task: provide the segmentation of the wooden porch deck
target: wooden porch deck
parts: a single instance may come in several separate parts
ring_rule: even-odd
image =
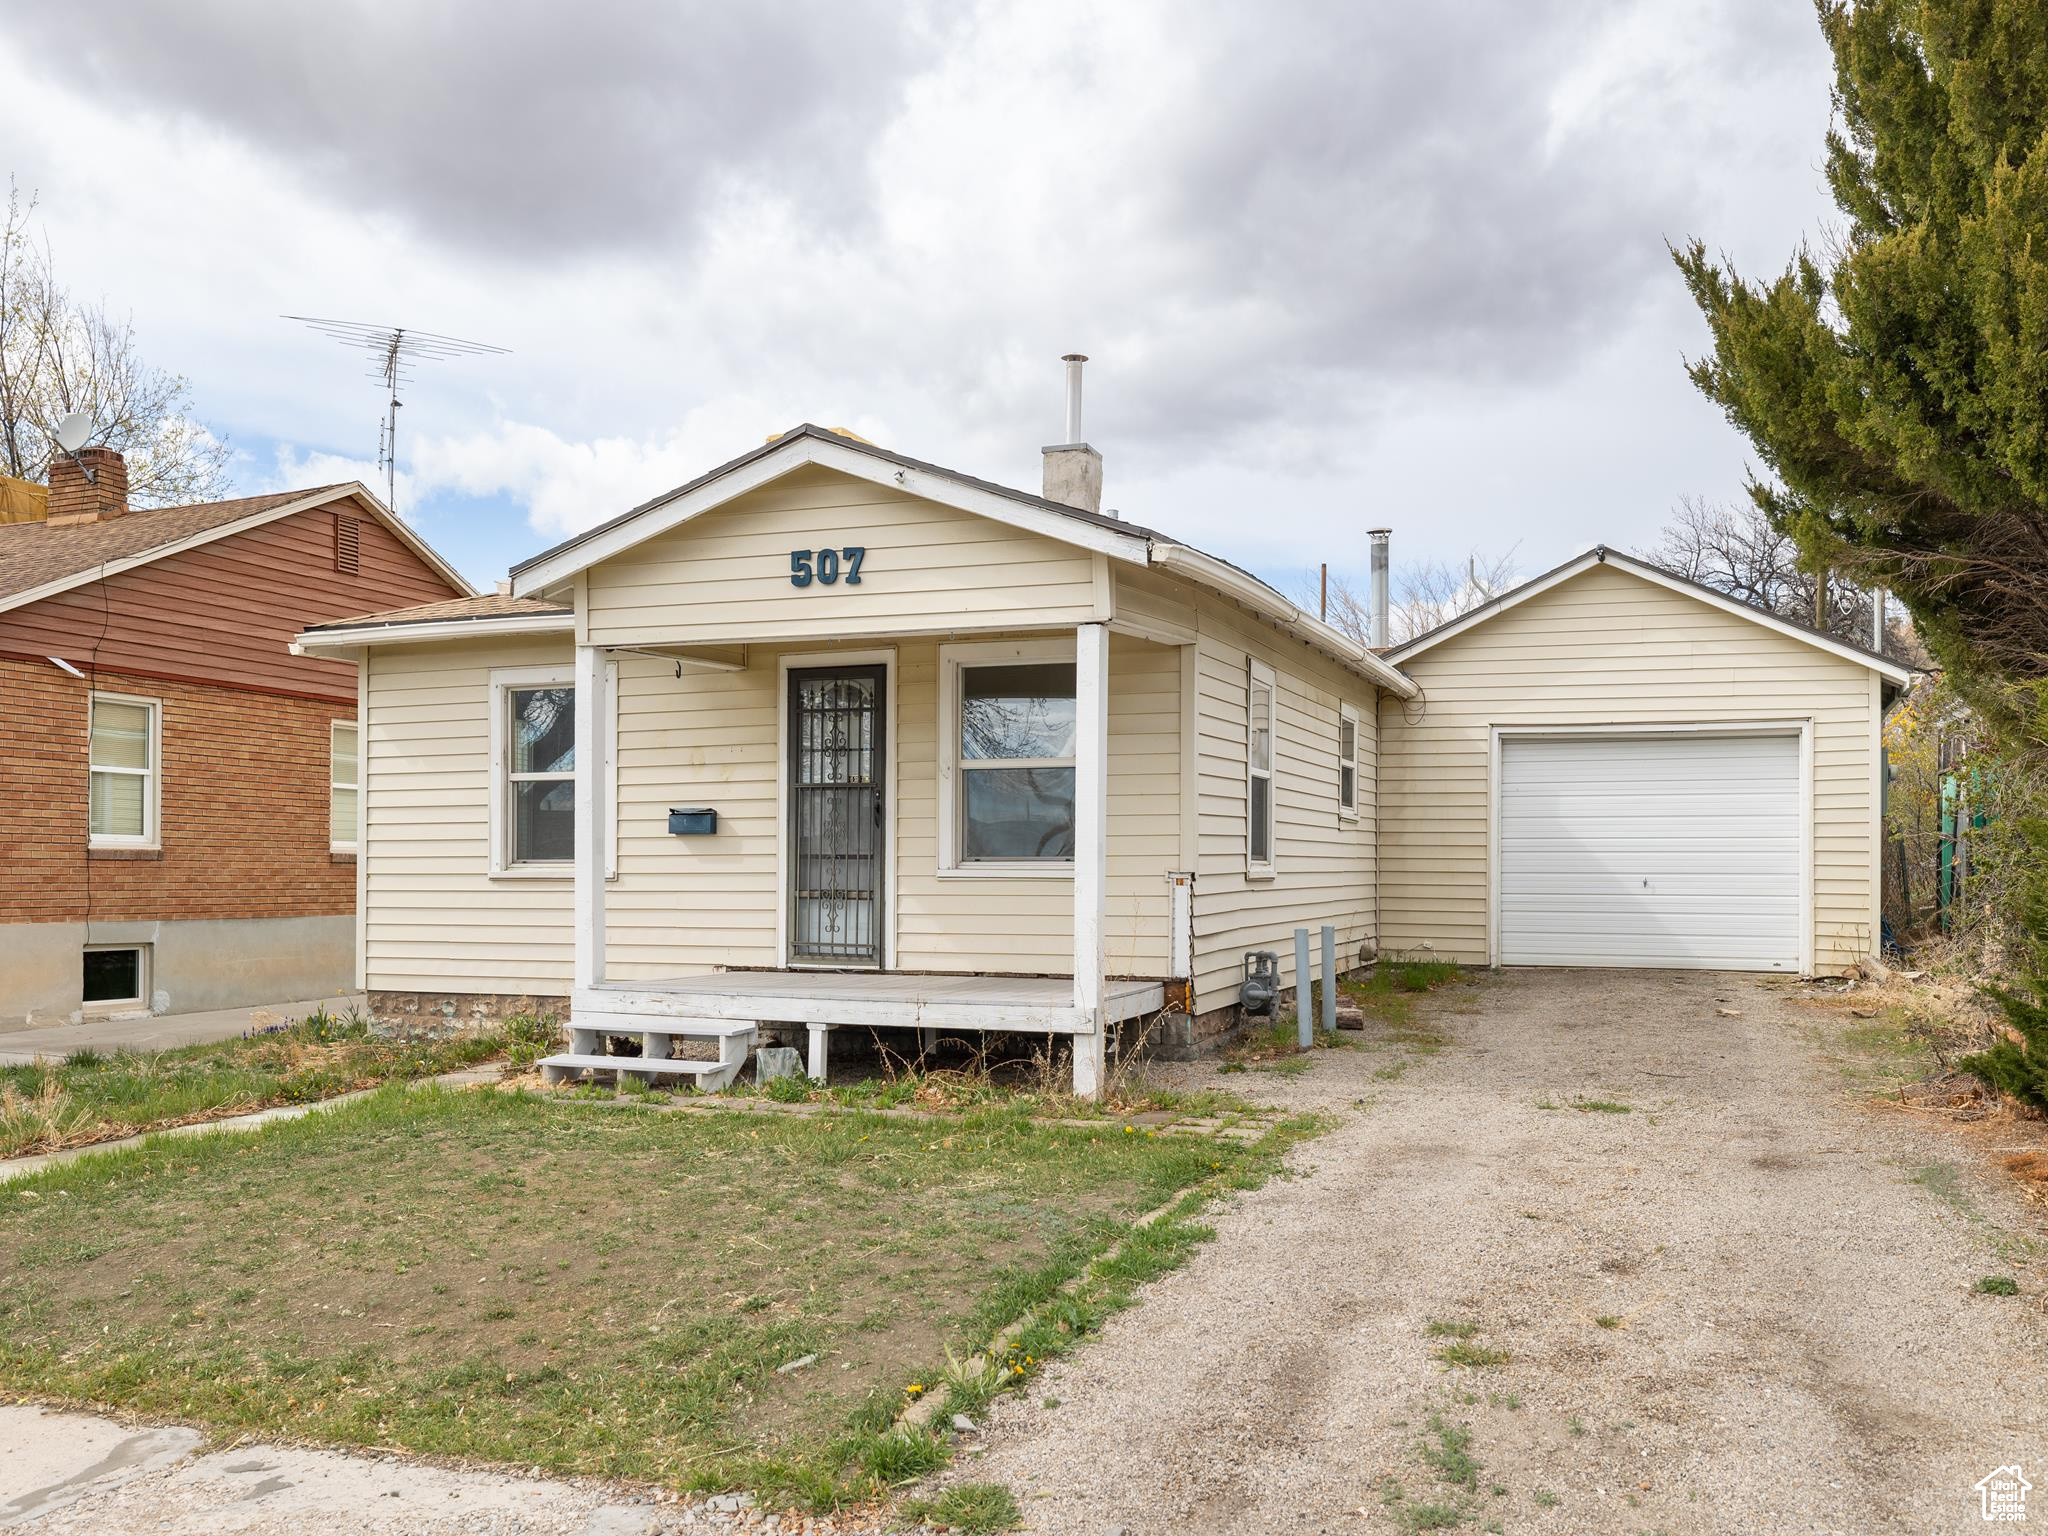
[[[577,1022],[605,1017],[621,1019],[674,1018],[824,1026],[906,1027],[1001,1031],[1088,1032],[1088,1022],[1074,1006],[1072,980],[1061,977],[1007,977],[939,973],[792,971],[705,972],[633,982],[608,982],[574,991],[570,1007]],[[1165,1005],[1161,981],[1111,980],[1104,982],[1104,1014],[1111,1024],[1158,1011]]]

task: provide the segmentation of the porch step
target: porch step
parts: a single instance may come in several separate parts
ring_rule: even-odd
[[[544,1069],[558,1069],[562,1072],[592,1070],[634,1073],[671,1074],[702,1078],[726,1072],[732,1064],[719,1060],[571,1053],[549,1056],[538,1063],[550,1081],[556,1079]]]
[[[585,1070],[615,1070],[680,1073],[700,1075],[717,1071],[725,1064],[714,1059],[665,1058],[567,1052],[542,1059],[539,1065]]]
[[[572,1028],[598,1034],[638,1036],[653,1035],[681,1038],[716,1039],[753,1033],[758,1026],[755,1020],[661,1017],[642,1014],[611,1013],[590,1009],[572,1010],[570,1023]]]

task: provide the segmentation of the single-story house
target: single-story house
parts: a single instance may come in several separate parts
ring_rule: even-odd
[[[816,1067],[833,1026],[1029,1031],[1072,1036],[1076,1091],[1099,1089],[1112,1032],[1141,1021],[1194,1041],[1234,1020],[1248,953],[1277,950],[1288,987],[1295,927],[1334,925],[1346,971],[1396,949],[1484,963],[1743,966],[1796,973],[1849,967],[1877,944],[1879,720],[1898,666],[1601,550],[1386,655],[1328,626],[1234,564],[1099,509],[1101,457],[1079,440],[1046,449],[1044,494],[1007,489],[807,424],[517,566],[499,593],[314,626],[297,639],[307,653],[357,659],[363,736],[359,979],[381,1015],[473,1016],[568,1003],[574,1044],[561,1070],[588,1066],[606,1035],[640,1035],[653,1059],[687,1037],[720,1041],[720,1060],[660,1067],[728,1081],[761,1029],[807,1029]]]

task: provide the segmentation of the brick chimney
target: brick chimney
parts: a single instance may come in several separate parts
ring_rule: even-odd
[[[128,512],[128,474],[125,460],[119,452],[99,445],[81,448],[75,457],[55,452],[49,466],[48,523],[53,526],[110,520]]]

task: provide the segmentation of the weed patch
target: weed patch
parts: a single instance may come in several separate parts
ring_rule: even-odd
[[[1976,1282],[1974,1289],[1976,1293],[1988,1295],[2009,1296],[2018,1294],[2019,1287],[2015,1279],[2009,1276],[1999,1275],[1982,1277]]]
[[[374,1033],[368,1018],[356,1013],[338,1017],[318,1010],[301,1021],[261,1029],[237,1039],[161,1051],[82,1051],[63,1061],[0,1068],[0,1158],[52,1151],[271,1107],[315,1102],[391,1081],[417,1080],[511,1053],[535,1058],[553,1048],[554,1021],[520,1018],[498,1028],[441,1039],[400,1040]]]
[[[940,1526],[967,1536],[983,1536],[1012,1529],[1021,1522],[1021,1513],[1014,1498],[1007,1489],[995,1484],[977,1483],[952,1486],[933,1496],[916,1498],[905,1502],[898,1512],[906,1519]]]

